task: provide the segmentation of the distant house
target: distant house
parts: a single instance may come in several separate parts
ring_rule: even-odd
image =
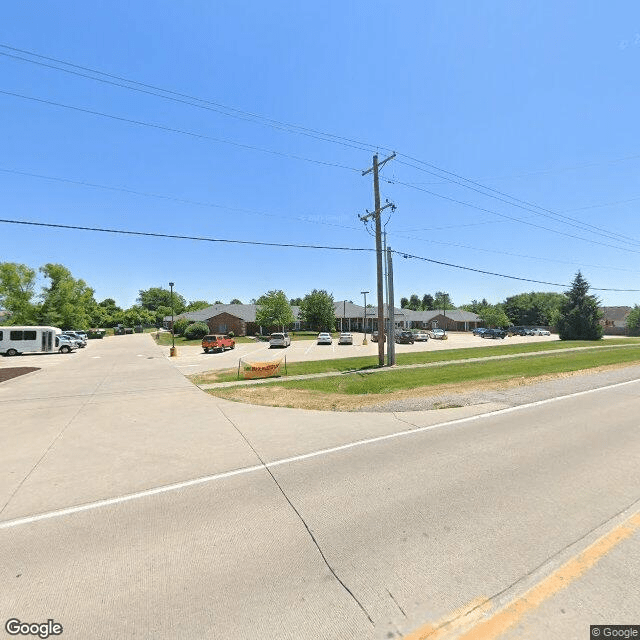
[[[174,318],[185,318],[192,322],[201,321],[207,324],[211,333],[226,334],[231,331],[238,336],[269,333],[279,327],[260,327],[256,321],[257,304],[216,304],[201,310],[184,313]],[[469,331],[481,325],[482,321],[475,313],[458,310],[413,311],[395,307],[393,313],[396,328],[403,329],[439,327],[449,331]],[[345,300],[334,303],[336,323],[335,329],[339,331],[350,331],[363,332],[365,328],[368,333],[378,330],[378,316],[377,307],[365,307]],[[295,322],[287,329],[292,330],[302,330],[307,328],[299,319],[300,307],[292,306]],[[163,323],[166,329],[171,329],[171,316],[166,316]],[[383,315],[388,318],[386,304]]]
[[[624,306],[620,306],[616,307],[599,307],[603,315],[600,321],[605,335],[626,335],[627,333],[626,321],[628,316],[632,309],[632,307]]]

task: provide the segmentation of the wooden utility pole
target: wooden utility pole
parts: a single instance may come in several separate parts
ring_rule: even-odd
[[[377,261],[377,293],[378,315],[378,344],[379,366],[384,366],[384,351],[385,339],[384,316],[384,284],[382,272],[383,268],[382,243],[381,230],[381,212],[388,207],[396,208],[392,203],[387,203],[384,207],[380,207],[379,179],[379,169],[387,162],[396,156],[395,152],[390,156],[379,163],[377,153],[373,157],[373,167],[363,172],[363,176],[373,171],[374,199],[375,211],[359,218],[366,223],[372,216],[375,221],[376,253]]]

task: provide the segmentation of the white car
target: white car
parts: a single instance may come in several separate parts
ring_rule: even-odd
[[[429,335],[427,331],[419,331],[415,334],[414,339],[416,341],[423,341],[425,342],[429,340]]]
[[[551,335],[549,331],[544,329],[538,328],[536,328],[532,330],[532,335],[541,336],[549,336]]]
[[[291,345],[291,338],[288,333],[272,333],[269,340],[269,348],[277,347],[281,347],[285,348]]]
[[[352,334],[347,332],[344,332],[340,334],[338,342],[339,345],[345,344],[348,345],[353,345],[353,338]]]
[[[323,332],[318,335],[317,340],[317,345],[326,344],[332,345],[332,337],[329,333]]]
[[[71,338],[62,334],[58,334],[55,338],[55,349],[61,353],[69,353],[74,350],[78,349],[78,341]]]

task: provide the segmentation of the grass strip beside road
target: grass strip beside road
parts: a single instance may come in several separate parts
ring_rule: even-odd
[[[440,351],[423,351],[404,353],[397,353],[397,365],[425,364],[456,360],[474,359],[490,356],[513,355],[521,353],[533,353],[541,351],[561,350],[582,347],[604,348],[613,345],[640,344],[640,339],[621,338],[602,341],[568,341],[536,342],[528,344],[503,344],[484,347],[480,349],[472,348],[449,349]],[[339,373],[350,371],[360,371],[378,368],[378,355],[300,362],[287,362],[287,375],[293,376],[332,372]],[[190,380],[196,384],[229,382],[237,380],[237,368],[202,373],[191,376]]]
[[[419,397],[436,394],[443,389],[450,393],[467,391],[481,387],[500,388],[568,374],[600,368],[622,366],[640,363],[640,343],[632,346],[566,352],[478,362],[471,361],[442,366],[388,370],[373,374],[358,373],[303,380],[282,380],[258,386],[208,389],[208,393],[227,399],[266,405],[296,407],[302,408],[352,410],[392,399],[394,395]]]

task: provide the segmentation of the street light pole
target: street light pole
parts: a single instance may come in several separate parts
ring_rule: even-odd
[[[362,292],[360,293],[364,295],[364,309],[363,326],[364,334],[363,345],[367,345],[367,340],[366,335],[367,337],[366,322],[367,309],[366,302],[366,295],[370,292],[368,291],[360,291]]]
[[[171,311],[172,323],[171,327],[172,339],[172,346],[170,350],[170,357],[175,357],[177,354],[175,346],[174,318],[173,292],[174,282],[169,283],[171,294],[170,292],[171,307]]]

